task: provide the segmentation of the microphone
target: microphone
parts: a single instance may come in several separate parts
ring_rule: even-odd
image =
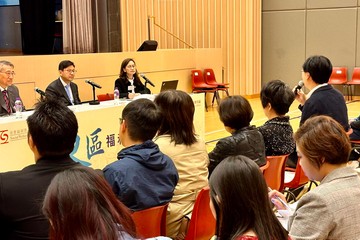
[[[85,82],[93,86],[93,87],[100,88],[101,90],[102,87],[98,84],[94,82],[93,82],[90,80],[85,80]]]
[[[148,82],[151,86],[155,87],[155,86],[151,81],[151,80],[147,78],[144,74],[140,74],[141,77],[144,78],[146,82]]]
[[[297,93],[304,85],[303,81],[301,80],[297,83],[299,84],[295,87],[294,92],[294,94],[297,95]]]
[[[35,87],[34,90],[43,97],[45,97],[45,95],[46,95],[44,91],[43,91],[37,87]]]

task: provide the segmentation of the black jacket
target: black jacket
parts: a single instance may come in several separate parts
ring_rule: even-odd
[[[214,149],[209,154],[210,163],[208,167],[209,171],[209,176],[218,164],[224,159],[229,156],[243,155],[248,157],[256,162],[260,166],[266,165],[265,147],[263,137],[259,130],[253,126],[249,126],[238,130],[232,133],[232,136],[226,137],[218,141]]]
[[[117,88],[118,88],[120,94],[120,98],[128,98],[128,93],[132,92],[127,88],[132,85],[131,84],[129,80],[125,77],[123,77],[115,80],[115,85],[114,89]],[[147,93],[149,94],[151,93],[149,89],[147,87],[146,89],[143,83],[137,78],[134,79],[135,93],[139,93],[143,94]]]

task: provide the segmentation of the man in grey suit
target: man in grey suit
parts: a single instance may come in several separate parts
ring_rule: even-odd
[[[0,90],[2,93],[0,97],[0,106],[1,104],[0,112],[0,116],[7,116],[15,112],[15,111],[14,107],[16,98],[20,98],[18,89],[14,84],[13,86],[13,81],[15,74],[14,70],[14,66],[11,62],[7,61],[0,61]]]
[[[60,74],[59,78],[50,83],[46,89],[45,93],[47,98],[52,98],[57,99],[61,101],[67,105],[74,105],[81,104],[81,101],[79,97],[78,88],[76,84],[72,82],[74,79],[76,71],[75,68],[75,64],[71,61],[65,60],[60,62],[58,70]]]

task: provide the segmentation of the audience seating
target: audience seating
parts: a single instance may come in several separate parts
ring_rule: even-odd
[[[229,97],[228,88],[229,88],[228,85],[230,84],[226,83],[220,83],[216,81],[215,75],[213,69],[209,68],[205,68],[207,69],[204,69],[204,77],[205,81],[207,84],[215,86],[217,89],[217,91],[224,91]],[[214,96],[212,101],[212,105],[214,103],[215,95]]]
[[[215,86],[207,84],[205,81],[201,70],[193,70],[191,71],[192,85],[192,92],[197,93],[204,93],[205,95],[205,107],[207,112],[206,95],[206,93],[213,93],[215,98],[216,98],[218,105],[219,103],[219,97],[217,92],[217,88]]]
[[[204,187],[199,193],[196,199],[193,210],[192,212],[188,230],[186,235],[185,240],[209,240],[215,233],[216,221],[212,214],[209,204],[210,200],[210,191],[209,187]]]
[[[265,170],[270,166],[270,162],[268,160],[265,165],[260,167],[261,172],[264,173]]]
[[[153,207],[148,209],[143,210],[132,213],[132,217],[135,223],[137,231],[140,237],[145,238],[147,238],[159,236],[166,236],[166,216],[168,204],[165,204],[165,205]]]
[[[103,101],[113,100],[114,98],[114,94],[112,93],[108,93],[104,94],[101,94],[97,95],[98,102],[99,100],[100,102]]]
[[[360,67],[355,67],[353,70],[352,78],[351,80],[347,82],[349,88],[350,94],[350,99],[352,102],[353,98],[353,95],[352,86],[354,86],[354,93],[355,91],[355,87],[356,85],[360,85]]]
[[[268,162],[269,160],[270,165],[264,172],[264,177],[267,184],[271,189],[277,190],[281,192],[283,190],[284,186],[284,180],[285,166],[288,155],[281,155],[279,156],[267,156],[266,158]]]
[[[332,73],[331,75],[328,83],[332,85],[342,85],[344,90],[345,88],[349,91],[347,83],[347,67],[333,67]],[[348,91],[347,90],[347,93],[348,99],[350,95]],[[343,93],[344,95],[344,91],[343,89]]]

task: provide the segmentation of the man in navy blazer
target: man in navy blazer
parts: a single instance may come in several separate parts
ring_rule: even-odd
[[[73,81],[76,73],[75,66],[73,62],[68,60],[63,60],[65,61],[60,62],[58,69],[60,74],[59,78],[50,83],[46,89],[45,93],[47,98],[53,98],[57,99],[61,101],[67,105],[74,105],[81,104],[81,100],[80,100],[78,91],[78,87]]]
[[[11,62],[7,61],[0,61],[0,92],[1,90],[0,99],[0,116],[7,116],[15,112],[15,111],[14,107],[16,98],[20,98],[19,92],[18,88],[14,85],[13,84],[13,79],[15,75],[14,68],[14,66]],[[6,103],[4,93],[8,99],[10,104],[9,109]],[[5,93],[2,92],[5,90]]]
[[[34,155],[35,163],[22,169],[23,170],[0,173],[0,239],[5,240],[12,240],[49,239],[49,222],[42,212],[42,202],[46,191],[53,177],[58,173],[64,170],[81,165],[71,159],[70,154],[74,147],[78,129],[78,123],[73,111],[63,104],[54,100],[47,99],[38,103],[33,114],[27,118],[28,132],[28,144]],[[6,162],[6,157],[4,154],[1,159]]]
[[[332,73],[332,65],[329,59],[324,56],[315,55],[308,58],[302,66],[302,79],[306,88],[311,91],[306,95],[301,91],[297,91],[296,98],[300,103],[299,108],[302,112],[300,123],[301,125],[309,118],[316,115],[326,115],[331,117],[341,124],[347,132],[349,127],[346,102],[343,95],[337,90],[327,83]]]

